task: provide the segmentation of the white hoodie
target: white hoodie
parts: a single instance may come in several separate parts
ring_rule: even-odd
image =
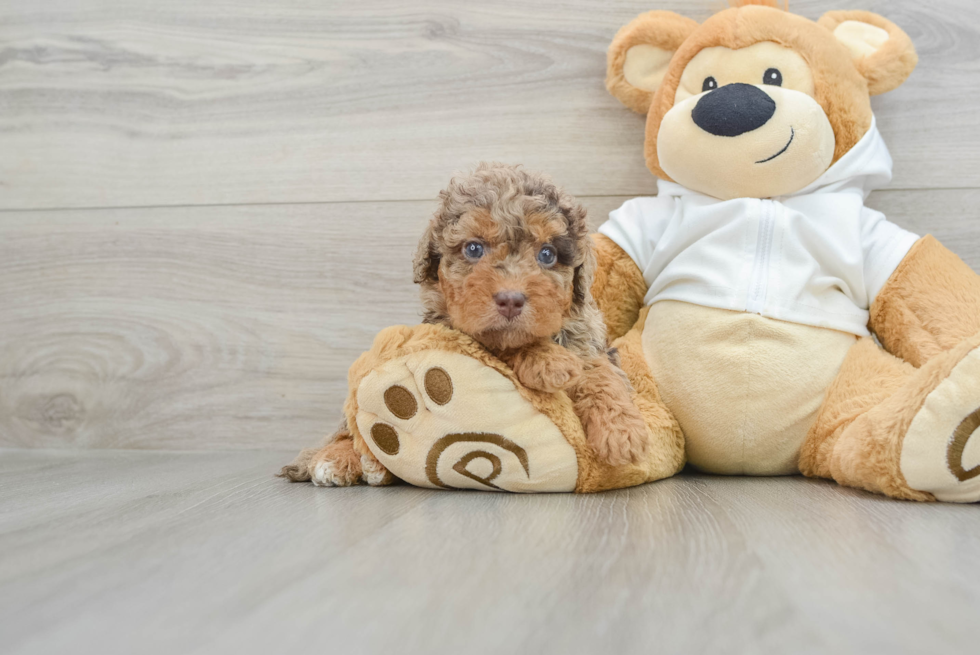
[[[870,129],[856,145],[811,185],[794,194],[768,199],[742,198],[723,201],[660,179],[657,196],[632,199],[613,212],[598,230],[619,245],[638,264],[648,285],[646,305],[669,299],[710,307],[755,313],[771,318],[834,329],[866,337],[870,303],[919,237],[887,221],[884,215],[863,205],[868,194],[891,180],[892,160],[873,119]]]

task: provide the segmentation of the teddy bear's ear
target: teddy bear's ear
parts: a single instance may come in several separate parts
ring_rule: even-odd
[[[606,86],[610,93],[635,112],[643,114],[647,113],[654,94],[662,81],[674,53],[698,26],[698,22],[669,11],[653,11],[641,15],[619,30],[608,49]]]
[[[875,95],[893,90],[904,82],[916,66],[918,58],[911,40],[903,30],[890,21],[876,14],[863,11],[831,11],[820,17],[819,24],[832,32],[839,42],[847,48],[859,72],[867,81],[870,94]]]

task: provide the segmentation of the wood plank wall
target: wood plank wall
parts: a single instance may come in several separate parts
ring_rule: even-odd
[[[418,309],[410,274],[410,257],[439,190],[453,173],[485,159],[519,163],[548,172],[589,207],[594,225],[625,199],[656,190],[642,159],[643,119],[621,106],[603,90],[605,48],[617,29],[636,14],[659,7],[703,19],[724,3],[716,0],[568,0],[460,2],[441,1],[181,0],[152,3],[121,0],[8,0],[0,5],[0,446],[71,448],[224,449],[297,447],[311,442],[336,422],[345,390],[346,368],[384,325],[417,322]],[[901,89],[872,101],[895,160],[895,181],[869,201],[907,229],[935,234],[980,270],[980,4],[970,0],[852,0],[846,3],[794,0],[792,10],[814,19],[831,8],[869,9],[890,17],[911,35],[920,53],[920,67]]]

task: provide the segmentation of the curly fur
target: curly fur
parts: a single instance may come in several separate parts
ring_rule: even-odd
[[[555,342],[582,357],[593,357],[605,351],[606,343],[605,325],[590,292],[595,274],[596,256],[588,232],[585,209],[544,175],[529,172],[519,167],[495,163],[481,163],[471,175],[453,177],[447,188],[439,193],[440,204],[420,241],[414,264],[415,282],[421,285],[420,294],[424,310],[423,322],[445,325],[470,332],[465,326],[455,325],[446,302],[447,278],[458,278],[467,274],[466,266],[452,266],[449,260],[461,258],[459,249],[468,237],[481,236],[469,232],[478,219],[466,223],[475,216],[485,217],[484,227],[506,251],[510,262],[500,261],[500,266],[509,266],[513,277],[533,275],[531,266],[522,267],[515,259],[535,242],[534,226],[529,225],[528,217],[536,217],[538,225],[558,225],[565,233],[557,234],[560,257],[556,269],[566,268],[572,283],[559,285],[568,302],[560,327],[552,336]],[[471,334],[492,350],[498,350],[500,346],[486,335]],[[475,302],[471,296],[459,302]]]
[[[342,420],[336,432],[327,437],[322,447],[306,449],[300,452],[290,464],[283,467],[277,475],[293,482],[309,481],[313,478],[317,465],[328,460],[333,463],[333,468],[337,476],[347,481],[346,484],[354,484],[360,477],[360,456],[352,450],[352,436],[348,430],[346,420]]]
[[[471,175],[455,177],[440,195],[440,204],[420,242],[414,262],[415,281],[420,284],[425,322],[451,326],[470,335],[509,365],[525,387],[546,392],[566,390],[573,400],[591,446],[601,458],[615,465],[638,461],[646,453],[647,433],[642,417],[631,401],[629,381],[607,353],[606,327],[592,293],[597,261],[596,247],[588,232],[585,209],[545,176],[518,167],[495,163],[481,163]],[[503,326],[492,300],[494,293],[509,288],[519,289],[529,300],[520,318]],[[534,258],[544,242],[554,245],[559,254],[556,266],[543,271]],[[487,246],[487,254],[477,262],[467,260],[462,251],[466,244],[475,241]]]

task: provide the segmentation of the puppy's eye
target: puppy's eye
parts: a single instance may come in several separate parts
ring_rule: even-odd
[[[770,68],[765,71],[763,78],[763,83],[767,85],[781,86],[783,82],[781,73],[777,68]]]
[[[549,244],[545,244],[539,251],[537,257],[537,261],[544,267],[549,268],[554,265],[557,260],[557,253],[554,247]]]
[[[476,261],[483,257],[485,250],[483,245],[478,242],[472,241],[465,244],[463,249],[463,253],[466,258],[471,261]]]
[[[704,79],[702,87],[702,92],[710,91],[718,88],[718,83],[714,77],[710,76]]]

